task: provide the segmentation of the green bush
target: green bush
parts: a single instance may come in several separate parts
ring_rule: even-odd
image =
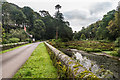
[[[6,39],[3,39],[2,42],[2,44],[8,44],[10,42]]]
[[[60,48],[65,48],[65,46],[60,46]]]
[[[101,49],[93,49],[93,52],[101,52]]]
[[[119,57],[120,57],[120,47],[117,52]]]
[[[68,46],[69,48],[74,49],[76,47],[72,46]]]
[[[101,50],[99,49],[95,49],[89,48],[85,48],[85,51],[90,52],[101,52]]]
[[[56,43],[61,42],[62,42],[61,39],[59,39],[55,40]]]
[[[93,49],[91,48],[85,48],[85,51],[88,52],[93,52]]]
[[[84,47],[77,47],[78,50],[84,50]]]
[[[70,40],[68,38],[64,38],[63,37],[62,42],[68,42]]]
[[[83,33],[80,38],[80,40],[85,40],[86,38],[86,37]]]
[[[9,41],[11,43],[16,43],[20,41],[20,39],[18,38],[10,38]]]
[[[120,47],[120,37],[118,37],[115,42],[115,46],[118,47]]]
[[[24,41],[26,41],[30,43],[32,43],[32,40],[28,38]]]
[[[111,41],[105,40],[99,40],[99,42],[104,43],[109,43]]]

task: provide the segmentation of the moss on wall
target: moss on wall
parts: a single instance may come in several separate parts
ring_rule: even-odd
[[[75,61],[71,58],[60,51],[56,49],[47,43],[45,43],[48,51],[52,60],[54,64],[57,68],[58,70],[59,78],[87,78],[87,80],[92,80],[90,79],[94,80],[98,80],[100,79],[95,76],[97,75],[95,75],[91,72],[84,68],[83,65],[82,65]]]

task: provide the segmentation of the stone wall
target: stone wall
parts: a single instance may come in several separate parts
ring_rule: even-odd
[[[63,76],[66,77],[64,76],[65,74],[68,79],[69,78],[93,78],[93,80],[96,79],[94,80],[99,80],[96,76],[96,75],[89,71],[84,67],[76,61],[71,58],[63,53],[63,52],[60,51],[49,44],[45,42],[45,44],[47,48],[51,58],[53,61],[54,65],[58,65],[57,66],[58,69],[59,67],[58,71],[60,75],[61,70],[60,72],[59,68],[60,69],[63,70],[64,70],[60,76],[63,74],[64,74]]]
[[[18,43],[5,44],[1,45],[0,46],[1,49],[0,50],[5,50],[16,47],[22,45],[29,43],[27,42],[20,42]]]

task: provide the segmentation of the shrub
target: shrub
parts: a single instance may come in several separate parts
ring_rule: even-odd
[[[8,44],[10,42],[6,39],[3,39],[2,42],[2,44]]]
[[[80,38],[80,40],[85,40],[86,38],[86,37],[83,33]]]
[[[62,39],[58,39],[54,41],[57,43],[62,41],[60,40]]]
[[[68,46],[69,48],[73,48],[74,49],[76,47],[72,46]]]
[[[105,40],[99,40],[99,42],[104,43],[109,43],[111,41]]]
[[[32,39],[27,38],[26,41],[30,43],[34,42],[32,40]]]
[[[9,41],[11,43],[16,43],[20,41],[20,39],[18,38],[10,38]]]
[[[94,51],[93,50],[92,48],[85,48],[85,51],[90,52]]]
[[[119,57],[120,57],[120,47],[117,52]]]
[[[70,40],[68,38],[64,38],[63,37],[62,42],[68,42]]]
[[[101,49],[94,49],[93,52],[101,52]]]
[[[89,48],[85,48],[85,51],[90,52],[101,52],[101,49],[95,49]]]
[[[77,47],[78,50],[84,50],[84,47]]]
[[[120,47],[120,37],[118,37],[115,42],[115,46],[118,47]]]

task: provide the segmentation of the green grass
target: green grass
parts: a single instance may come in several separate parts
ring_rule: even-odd
[[[32,54],[26,62],[18,71],[14,76],[14,78],[57,78],[57,70],[53,65],[52,60],[51,60],[46,48],[44,43],[40,43],[42,44],[39,44],[37,48],[36,48]]]
[[[102,51],[105,53],[109,55],[118,57],[118,55],[117,51]]]
[[[2,51],[0,51],[0,54],[8,52],[21,47],[32,43],[27,43],[29,44],[26,44],[19,46],[9,49]]]

